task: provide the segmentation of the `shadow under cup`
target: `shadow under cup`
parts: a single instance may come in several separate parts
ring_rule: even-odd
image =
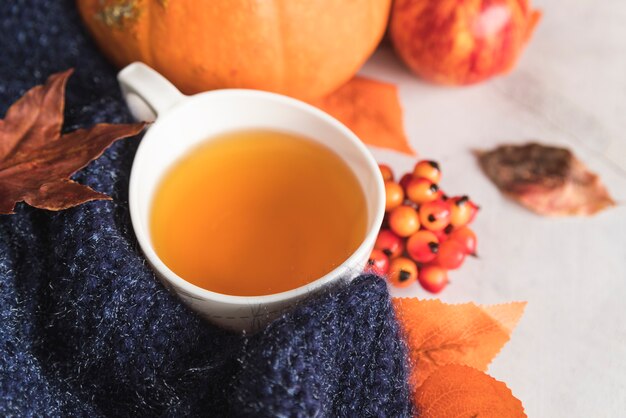
[[[137,152],[131,174],[129,197],[132,222],[141,247],[160,280],[190,307],[214,323],[229,328],[239,330],[259,327],[308,294],[342,278],[350,278],[359,274],[367,262],[384,214],[384,187],[376,162],[361,141],[343,125],[322,111],[299,101],[276,94],[250,90],[233,90],[209,92],[187,97],[160,114],[145,136]],[[191,284],[177,275],[160,260],[153,248],[149,228],[150,212],[155,192],[168,169],[193,148],[225,132],[254,129],[281,131],[309,138],[333,150],[349,166],[359,181],[365,196],[367,212],[367,225],[365,238],[357,249],[343,264],[324,276],[303,286],[285,292],[262,296],[238,296],[219,294]]]

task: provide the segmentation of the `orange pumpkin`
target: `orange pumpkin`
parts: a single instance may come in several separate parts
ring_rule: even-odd
[[[77,0],[78,9],[86,25],[103,51],[119,67],[134,61],[143,61],[160,72],[184,92],[191,93],[218,88],[251,88],[273,91],[304,99],[314,99],[330,93],[349,80],[372,53],[383,35],[387,21],[391,0],[206,0]]]

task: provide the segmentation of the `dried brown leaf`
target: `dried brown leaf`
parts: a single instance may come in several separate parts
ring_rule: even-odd
[[[547,146],[535,142],[524,145],[503,145],[491,151],[476,153],[483,171],[499,188],[505,194],[536,213],[547,216],[592,215],[615,204],[599,177],[591,171],[566,148]]]
[[[72,175],[98,157],[114,142],[120,139],[138,134],[145,127],[144,123],[128,124],[99,124],[87,129],[81,129],[65,134],[60,134],[63,121],[64,97],[65,87],[72,70],[51,75],[46,83],[32,88],[9,108],[4,119],[0,121],[0,214],[12,214],[17,202],[24,201],[34,207],[51,210],[60,210],[93,200],[111,199],[108,196],[71,180]]]

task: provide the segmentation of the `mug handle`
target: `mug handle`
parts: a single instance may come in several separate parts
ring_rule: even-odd
[[[141,62],[133,62],[120,71],[117,76],[118,81],[121,87],[122,94],[134,118],[141,121],[151,122],[171,108],[186,97],[168,80],[156,71],[147,65]]]

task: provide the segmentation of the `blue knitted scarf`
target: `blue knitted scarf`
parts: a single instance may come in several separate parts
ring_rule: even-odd
[[[131,227],[127,199],[130,166],[140,138],[119,141],[100,158],[76,176],[78,180],[112,196],[114,201],[94,202],[55,214],[18,204],[15,216],[0,216],[0,416],[153,416],[400,417],[412,414],[403,344],[384,282],[373,276],[362,276],[348,285],[315,297],[252,336],[227,332],[202,321],[161,286],[141,255]],[[100,122],[122,123],[131,121],[115,80],[116,70],[100,54],[82,26],[72,0],[4,0],[0,2],[0,115],[31,86],[42,83],[52,73],[76,67],[67,89],[65,129],[70,130]]]

